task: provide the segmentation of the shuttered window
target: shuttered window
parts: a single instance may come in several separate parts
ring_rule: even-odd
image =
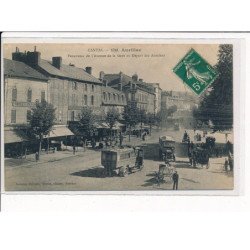
[[[16,110],[11,110],[11,123],[16,123]]]
[[[12,101],[17,101],[17,90],[18,89],[14,88],[12,90]]]
[[[41,91],[41,101],[45,101],[45,91]]]
[[[30,89],[28,89],[27,96],[27,102],[31,102],[32,100],[32,90]]]
[[[88,99],[86,94],[85,96],[84,94],[84,105],[85,105],[89,104],[87,102],[88,100],[86,99]]]
[[[30,122],[31,116],[31,110],[27,110],[27,122]]]

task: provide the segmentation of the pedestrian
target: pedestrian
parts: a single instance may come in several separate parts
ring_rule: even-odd
[[[173,190],[178,190],[178,182],[179,176],[177,172],[178,171],[175,171],[172,177],[173,179]]]
[[[75,156],[76,149],[75,145],[73,145],[73,153]]]
[[[229,163],[226,157],[224,165],[225,172],[226,171],[227,173],[228,169]]]
[[[37,163],[39,159],[39,153],[37,151],[35,154],[35,159]]]

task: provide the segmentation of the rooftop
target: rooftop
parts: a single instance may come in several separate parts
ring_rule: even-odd
[[[41,59],[39,63],[39,67],[41,68],[50,74],[50,75],[62,77],[69,78],[73,80],[78,80],[86,82],[102,84],[102,82],[98,79],[85,71],[83,68],[79,68],[72,65],[68,65],[62,64],[61,65],[60,69],[57,68],[53,66],[51,61],[46,61],[48,60]]]
[[[4,75],[7,75],[11,77],[15,77],[28,78],[35,79],[39,80],[46,81],[49,79],[36,70],[32,68],[26,64],[22,62],[12,60],[4,58]]]
[[[154,94],[154,90],[153,86],[142,81],[136,81],[131,77],[125,74],[121,73],[118,74],[105,74],[103,79],[107,82],[108,85],[114,87],[118,87],[119,82],[120,83],[124,84],[121,86],[126,87],[130,84],[133,83],[134,83],[138,86],[136,87],[147,92]]]

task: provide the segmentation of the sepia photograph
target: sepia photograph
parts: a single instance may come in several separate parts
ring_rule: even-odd
[[[196,43],[166,41],[154,42],[126,43],[122,42],[108,43],[81,42],[77,43],[61,42],[26,42],[17,37],[14,41],[4,41],[2,53],[3,66],[2,70],[3,82],[4,152],[4,191],[160,191],[233,190],[235,186],[234,153],[233,90],[233,73],[234,45],[225,39],[224,43],[207,42]]]

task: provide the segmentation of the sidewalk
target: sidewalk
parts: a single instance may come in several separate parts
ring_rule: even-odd
[[[73,150],[69,149],[61,151],[57,151],[54,153],[51,152],[47,154],[46,152],[42,152],[40,159],[37,163],[35,159],[35,154],[31,154],[26,156],[26,158],[17,158],[19,159],[13,158],[5,158],[5,167],[10,168],[20,167],[24,167],[36,165],[45,163],[63,160],[63,159],[73,157],[92,157],[90,156],[97,153],[97,151],[87,149],[84,152],[82,148],[81,148],[74,154],[73,155]]]

